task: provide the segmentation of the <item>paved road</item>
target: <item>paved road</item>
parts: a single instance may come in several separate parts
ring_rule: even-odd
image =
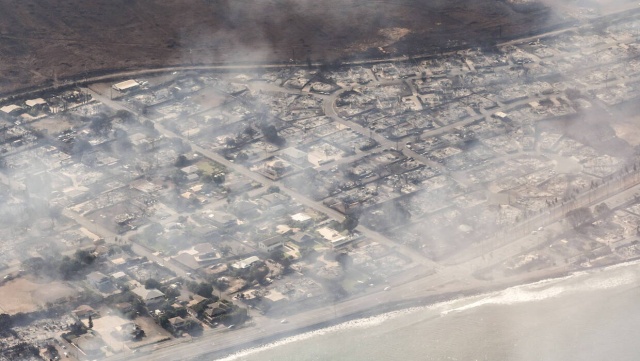
[[[363,296],[353,298],[333,306],[302,313],[289,317],[289,324],[281,324],[276,320],[261,318],[260,323],[253,327],[233,332],[213,332],[210,336],[195,340],[191,343],[178,345],[168,348],[160,348],[150,356],[141,355],[135,359],[181,359],[195,349],[202,353],[241,345],[248,341],[258,339],[276,332],[294,331],[297,327],[314,325],[323,320],[329,320],[348,315],[358,311],[369,309],[376,305],[401,301],[438,293],[437,287],[456,281],[472,285],[474,281],[469,276],[471,270],[486,266],[489,261],[483,256],[474,257],[470,256],[464,259],[463,263],[448,266],[440,269],[438,273],[409,282],[393,286],[393,292],[385,292],[379,289]],[[233,170],[265,185],[278,185],[284,192],[303,204],[326,214],[335,219],[342,219],[342,214],[331,209],[275,182],[265,178],[225,159],[217,154],[192,144],[195,150]],[[576,208],[589,205],[601,201],[623,188],[636,193],[637,177],[632,180],[625,178],[619,188],[612,186],[601,187],[591,192],[581,194],[569,207]],[[521,253],[523,246],[535,246],[539,240],[531,237],[524,237],[499,248],[500,259],[507,259]],[[568,207],[556,207],[550,214],[537,216],[517,226],[525,230],[564,217]],[[335,98],[327,97],[324,104],[326,114],[367,137],[369,130],[339,118],[333,107]],[[420,264],[437,267],[437,265],[427,260],[421,255],[409,250],[409,254],[412,260]],[[395,243],[376,233],[361,227],[360,231],[367,236],[384,241],[395,247]],[[532,97],[495,110],[504,110],[527,103],[538,98]],[[434,130],[430,135],[440,134],[465,123],[457,123],[452,125]],[[157,124],[157,129],[166,136],[184,138],[168,130]],[[391,148],[396,144],[378,135],[376,141]],[[422,156],[403,149],[406,155],[422,161]],[[489,115],[482,114],[463,120],[468,123]],[[111,101],[113,108],[131,110],[117,103]],[[111,359],[133,359],[133,355],[121,355]],[[99,95],[94,93],[94,97],[106,104],[111,103]],[[468,255],[479,254],[468,251]],[[400,251],[407,252],[407,248]]]
[[[239,347],[247,347],[247,343],[265,339],[266,337],[289,332],[295,333],[300,328],[309,327],[369,310],[378,310],[376,306],[389,305],[401,305],[415,302],[424,297],[435,296],[446,291],[460,292],[488,285],[474,279],[470,276],[473,272],[502,262],[522,253],[524,249],[534,249],[545,243],[546,239],[529,235],[493,250],[493,257],[485,257],[484,252],[459,264],[446,266],[436,274],[425,276],[419,276],[414,280],[393,285],[390,291],[383,291],[383,285],[378,286],[365,295],[355,296],[345,301],[319,309],[304,312],[286,317],[290,321],[286,324],[279,323],[279,319],[260,318],[254,326],[232,332],[212,330],[210,334],[192,342],[154,350],[152,354],[144,355],[119,355],[109,360],[127,360],[188,359],[186,355],[199,356],[223,350],[229,350]],[[611,199],[611,207],[630,201],[635,193],[640,192],[640,185],[635,185],[620,194],[615,194]],[[458,285],[450,289],[445,286],[454,282]],[[640,177],[635,177],[632,183],[636,183]],[[591,198],[591,203],[596,199]]]
[[[252,327],[232,331],[222,330],[215,330],[203,337],[195,339],[191,342],[176,345],[166,348],[156,348],[152,354],[131,355],[123,354],[109,358],[109,360],[183,360],[188,359],[187,355],[195,356],[202,355],[220,350],[235,348],[257,339],[262,339],[282,333],[295,333],[299,328],[313,326],[322,322],[344,317],[388,303],[398,303],[402,301],[407,301],[423,295],[433,295],[438,293],[431,288],[422,288],[418,285],[406,285],[386,292],[379,289],[366,296],[352,299],[326,307],[293,315],[287,317],[288,323],[282,324],[279,319],[262,318],[260,323]],[[430,278],[434,284],[446,284],[450,279],[444,276],[437,275]]]
[[[327,215],[331,218],[340,221],[344,220],[344,215],[337,211],[326,206],[325,205],[287,187],[280,182],[271,180],[240,165],[230,161],[219,154],[199,146],[189,139],[170,130],[164,127],[160,122],[156,121],[155,128],[162,134],[167,137],[174,138],[178,138],[190,144],[193,150],[205,156],[246,177],[263,185],[263,187],[278,186],[282,193],[286,194],[291,197],[297,202],[307,207]],[[381,234],[363,226],[359,225],[356,230],[366,237],[370,238],[396,250],[396,251],[412,260],[412,262],[433,268],[437,267],[436,263],[430,260],[420,253],[406,246],[400,245]],[[85,89],[91,94],[93,98],[114,109],[120,110],[134,111],[120,102],[114,101],[91,89]]]
[[[490,251],[485,249],[478,253],[468,252],[476,257],[467,257],[462,263],[449,265],[440,269],[438,273],[426,276],[420,273],[423,269],[412,269],[415,279],[406,279],[392,286],[392,291],[386,292],[381,289],[386,285],[376,286],[371,293],[353,297],[336,305],[288,316],[289,323],[281,324],[278,319],[272,319],[264,317],[257,318],[255,326],[231,332],[216,330],[212,330],[203,337],[187,343],[158,348],[150,355],[119,355],[111,359],[115,360],[134,359],[146,360],[159,359],[182,359],[196,349],[199,355],[236,347],[279,333],[293,332],[300,327],[308,327],[341,317],[345,317],[364,310],[370,310],[379,305],[399,303],[437,294],[442,291],[441,287],[456,281],[460,290],[477,287],[479,283],[470,276],[475,271],[504,261],[522,253],[524,249],[535,248],[547,241],[542,237],[526,236],[492,250],[495,256],[489,258],[484,255]],[[586,206],[597,203],[612,196],[611,206],[624,203],[636,193],[640,191],[640,176],[632,172],[618,180],[613,180],[616,184],[602,186],[593,190],[592,194],[584,193],[577,197],[572,207]],[[557,214],[545,216],[542,221],[548,222],[550,217],[563,217],[567,210],[559,209]],[[529,222],[540,222],[535,218]]]
[[[101,237],[106,241],[110,243],[121,244],[130,244],[134,253],[164,266],[175,272],[178,276],[187,277],[185,270],[170,262],[165,261],[163,258],[157,256],[147,248],[129,240],[129,238],[136,233],[131,233],[124,237],[81,215],[80,214],[69,209],[63,209],[62,214],[66,217],[73,220],[78,224],[90,231]],[[116,243],[115,240],[116,237],[124,239],[124,243]]]

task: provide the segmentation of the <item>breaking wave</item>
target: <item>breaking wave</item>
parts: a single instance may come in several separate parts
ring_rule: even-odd
[[[595,270],[579,271],[563,277],[547,279],[494,292],[472,296],[467,296],[418,307],[414,307],[370,317],[348,321],[336,325],[313,331],[307,332],[263,345],[242,350],[221,359],[219,361],[237,361],[249,356],[284,345],[344,330],[364,329],[380,325],[388,320],[413,313],[426,310],[435,311],[442,316],[452,313],[465,311],[485,305],[508,305],[539,301],[557,297],[564,294],[608,289],[640,282],[640,275],[638,267],[640,260],[607,267]],[[613,274],[603,271],[613,271],[620,270]]]
[[[423,307],[415,307],[386,313],[380,315],[348,321],[332,326],[317,330],[303,333],[302,334],[289,337],[260,346],[239,351],[224,358],[217,361],[235,361],[247,356],[255,354],[269,349],[318,336],[344,330],[361,329],[377,326],[390,319],[415,312],[425,308]]]
[[[467,298],[474,301],[461,306],[451,308],[442,311],[441,316],[453,312],[460,312],[486,305],[507,305],[538,301],[554,298],[565,294],[598,290],[603,290],[631,284],[640,281],[637,267],[640,263],[640,260],[607,267],[601,269],[576,272],[564,277],[543,280],[536,282],[512,287],[504,290]],[[613,275],[600,276],[600,272],[618,270],[622,271]],[[455,304],[464,300],[459,299],[448,304]],[[572,282],[567,286],[567,280]]]

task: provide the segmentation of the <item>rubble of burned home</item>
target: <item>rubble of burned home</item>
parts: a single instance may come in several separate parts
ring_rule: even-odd
[[[605,117],[609,106],[630,110],[640,94],[640,65],[633,18],[599,31],[565,32],[523,44],[503,46],[491,51],[471,49],[435,58],[339,68],[334,70],[295,67],[237,73],[183,72],[80,86],[24,99],[13,98],[0,104],[0,195],[5,206],[1,208],[0,267],[3,294],[36,288],[43,277],[57,290],[20,305],[0,304],[11,320],[1,331],[12,335],[2,339],[1,355],[40,347],[49,352],[73,352],[77,358],[94,358],[226,325],[238,325],[251,317],[286,313],[289,306],[314,307],[387,284],[412,266],[407,249],[436,262],[464,253],[474,242],[535,234],[546,239],[549,246],[524,252],[521,257],[485,270],[477,277],[498,277],[562,264],[585,267],[639,256],[640,211],[637,204],[591,203],[591,195],[614,194],[617,182],[637,182],[637,160],[623,132],[591,119]],[[575,226],[570,232],[555,233],[544,228],[564,216]],[[377,231],[379,239],[367,237],[362,229]]]

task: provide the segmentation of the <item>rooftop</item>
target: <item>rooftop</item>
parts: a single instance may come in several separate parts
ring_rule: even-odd
[[[137,81],[133,80],[125,80],[127,81],[120,82],[113,85],[113,88],[119,91],[123,91],[131,89],[140,86],[140,85]]]
[[[39,105],[45,105],[48,103],[42,98],[35,98],[37,99],[32,99],[25,101],[25,104],[30,107],[33,107]]]
[[[318,229],[318,233],[324,238],[329,241],[332,242],[340,241],[346,239],[347,237],[341,234],[335,230],[331,228],[327,227],[323,227],[323,228]]]
[[[108,277],[102,273],[97,271],[93,272],[92,272],[87,275],[87,280],[97,283],[103,282],[106,280],[108,280]]]
[[[8,114],[14,111],[21,109],[21,107],[16,105],[10,104],[12,105],[3,106],[5,107],[0,108],[0,112],[1,111]]]
[[[260,258],[256,256],[252,256],[247,258],[243,260],[241,260],[233,264],[232,266],[237,269],[245,269],[249,267],[254,263],[260,261]]]
[[[305,213],[301,212],[302,213],[298,213],[291,216],[291,219],[298,222],[305,222],[312,219],[312,217]]]
[[[165,296],[164,295],[161,291],[160,291],[156,289],[146,289],[143,287],[138,287],[133,290],[134,293],[142,298],[144,302],[151,300],[157,299]]]

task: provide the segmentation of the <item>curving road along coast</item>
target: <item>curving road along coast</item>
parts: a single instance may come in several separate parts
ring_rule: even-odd
[[[125,353],[107,359],[112,360],[209,360],[246,348],[270,342],[281,338],[332,325],[351,319],[365,317],[403,308],[428,304],[465,295],[474,294],[553,277],[566,275],[569,270],[565,267],[559,267],[525,275],[492,282],[480,281],[472,277],[473,272],[504,261],[522,253],[522,249],[535,249],[546,242],[545,238],[532,235],[528,235],[503,246],[491,249],[493,256],[489,259],[483,254],[460,263],[440,268],[438,274],[424,275],[425,269],[419,266],[404,273],[400,279],[390,280],[391,288],[385,291],[386,284],[373,287],[367,294],[351,297],[343,301],[321,308],[305,311],[293,315],[266,317],[255,314],[251,325],[235,330],[219,329],[207,330],[202,337],[180,339],[142,349],[135,353]],[[640,192],[639,176],[635,173],[631,173],[613,181],[621,182],[622,191],[606,198],[613,208],[635,199],[635,194]],[[553,226],[559,232],[565,227],[556,222]],[[584,204],[586,196],[578,199],[579,205]],[[600,201],[602,194],[598,197],[590,197],[592,205],[596,198]],[[564,213],[554,214],[557,221]],[[548,222],[549,216],[537,222]],[[286,316],[288,323],[280,322]]]

